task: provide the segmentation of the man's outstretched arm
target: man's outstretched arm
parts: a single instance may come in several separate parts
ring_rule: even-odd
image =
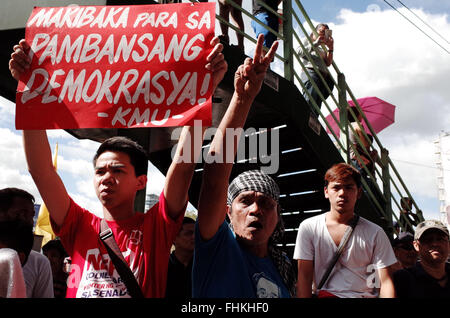
[[[201,152],[202,146],[203,134],[207,127],[202,127],[201,133],[194,133],[201,130],[192,126],[187,126],[182,130],[175,155],[166,175],[164,190],[164,195],[166,199],[168,207],[168,215],[173,219],[177,219],[184,211],[185,206],[188,200],[188,192],[192,179],[197,159]],[[212,72],[212,85],[214,91],[224,76],[227,70],[227,64],[222,53],[223,45],[219,43],[219,39],[216,37],[209,43],[214,46],[212,52],[208,55],[205,67]],[[179,158],[187,158],[186,152],[189,156],[188,162],[180,162]]]
[[[70,199],[63,183],[53,166],[51,151],[48,141],[47,135],[45,130],[23,130],[23,145],[28,169],[44,202],[47,207],[51,217],[58,226],[62,225],[70,205]],[[21,40],[18,45],[13,46],[14,51],[9,62],[9,68],[13,77],[18,81],[24,72],[30,68],[31,62],[27,55],[30,48],[28,44],[25,40]]]
[[[217,132],[210,146],[209,155],[222,158],[221,163],[213,162],[204,164],[203,177],[198,207],[198,224],[200,233],[203,240],[208,240],[213,237],[224,220],[227,211],[226,206],[226,202],[228,183],[237,149],[238,140],[240,136],[235,134],[234,130],[244,126],[250,107],[261,88],[264,77],[279,43],[275,41],[268,53],[264,54],[262,49],[265,36],[259,35],[253,59],[247,58],[244,63],[236,70],[234,84],[235,90],[228,108],[220,124]],[[232,143],[227,145],[227,140],[231,139],[228,135],[232,136]],[[230,127],[234,132],[230,132]]]

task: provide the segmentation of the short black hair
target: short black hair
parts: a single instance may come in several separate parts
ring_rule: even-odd
[[[62,244],[61,240],[57,239],[55,239],[47,242],[42,248],[43,253],[46,254],[50,250],[54,250],[58,251],[61,257],[67,257],[68,255]]]
[[[33,195],[26,191],[18,188],[10,187],[8,188],[0,189],[0,213],[5,213],[11,208],[13,201],[15,197],[20,197],[30,201],[33,205],[35,203],[35,199]]]
[[[12,220],[8,221],[4,221],[0,222],[0,242],[7,247],[15,250],[18,254],[21,252],[25,254],[25,259],[22,266],[24,266],[32,249],[34,241],[34,236],[32,226],[25,222],[21,220]]]
[[[193,218],[189,217],[184,216],[186,217],[183,218],[182,224],[189,224],[194,223],[195,225],[196,221]]]
[[[99,156],[103,153],[107,151],[121,152],[126,154],[130,157],[130,161],[134,168],[136,176],[145,175],[147,174],[148,158],[147,154],[143,147],[136,142],[126,137],[120,136],[116,136],[108,139],[103,142],[98,149],[93,159],[94,168]]]

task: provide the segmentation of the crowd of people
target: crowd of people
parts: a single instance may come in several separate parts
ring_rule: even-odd
[[[392,243],[382,228],[355,213],[355,205],[362,194],[361,173],[352,165],[341,163],[331,166],[324,176],[324,195],[331,205],[329,211],[301,222],[298,231],[294,254],[288,255],[277,247],[284,233],[279,187],[272,177],[259,170],[245,171],[229,182],[234,163],[225,160],[236,155],[239,137],[231,134],[230,128],[235,130],[243,127],[252,104],[260,90],[267,71],[278,47],[278,42],[259,34],[253,58],[247,58],[235,71],[233,96],[209,148],[208,155],[223,160],[205,160],[196,221],[185,216],[189,189],[202,143],[194,140],[199,135],[191,133],[194,127],[184,126],[158,202],[145,213],[137,213],[134,208],[136,192],[144,188],[147,182],[146,168],[147,154],[139,144],[125,137],[112,137],[101,143],[94,157],[94,189],[103,208],[104,220],[81,207],[70,197],[64,184],[52,165],[51,152],[45,130],[23,130],[23,145],[28,169],[50,214],[52,228],[59,239],[42,246],[42,253],[32,250],[33,236],[34,197],[24,190],[9,188],[0,190],[0,297],[56,297],[83,298],[98,297],[197,298],[300,298],[450,297],[449,233],[447,227],[439,221],[429,220],[416,224],[415,233],[399,235]],[[217,36],[209,43],[213,49],[206,59],[205,67],[211,71],[214,91],[227,72],[228,66],[222,53],[223,45]],[[13,77],[18,80],[30,64],[27,54],[30,46],[22,39],[13,49],[9,66]],[[319,25],[317,43],[325,43],[332,53],[332,38],[323,38],[327,25]],[[113,237],[119,251],[114,252],[104,239]],[[133,275],[125,277],[119,268],[123,262]],[[184,153],[190,153],[192,161],[178,160]],[[68,271],[63,270],[68,256],[71,263]],[[139,292],[131,293],[137,287]]]

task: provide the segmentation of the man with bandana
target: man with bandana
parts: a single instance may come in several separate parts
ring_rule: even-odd
[[[236,298],[291,297],[295,292],[295,274],[288,258],[275,248],[276,235],[282,231],[279,202],[279,188],[272,178],[258,170],[247,171],[235,178],[228,187],[228,182],[233,165],[232,161],[224,158],[235,158],[239,136],[231,132],[243,127],[251,105],[260,90],[266,72],[279,43],[274,43],[266,55],[262,51],[264,36],[260,34],[253,59],[247,58],[235,73],[235,92],[210,147],[209,156],[225,160],[206,160],[198,207],[198,217],[196,225],[193,273],[193,297]],[[229,225],[225,220],[226,214],[230,221]],[[233,136],[233,144],[228,137]]]

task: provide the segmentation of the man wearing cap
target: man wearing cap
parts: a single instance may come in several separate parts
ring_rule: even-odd
[[[264,37],[260,35],[256,46],[254,59],[247,58],[235,73],[235,90],[229,106],[220,124],[209,149],[209,155],[226,160],[206,161],[204,168],[198,207],[198,217],[196,226],[193,274],[193,297],[238,298],[291,297],[295,292],[295,275],[288,258],[275,248],[275,236],[281,229],[278,200],[279,196],[279,188],[272,178],[258,170],[247,171],[240,175],[228,185],[239,138],[232,131],[243,127],[251,105],[254,99],[259,92],[266,72],[277,48],[278,43],[274,42],[269,52],[264,56],[262,49]],[[230,220],[229,225],[225,220],[226,214]]]
[[[407,232],[401,232],[398,237],[393,240],[392,246],[396,257],[399,262],[392,267],[392,272],[405,268],[413,267],[417,260],[418,254],[413,245],[414,237],[411,233]]]
[[[397,297],[402,298],[450,298],[450,284],[449,280],[450,272],[450,265],[447,261],[450,249],[449,236],[449,232],[447,227],[442,222],[434,220],[426,220],[419,224],[416,228],[413,245],[416,251],[418,252],[420,260],[415,266],[395,272],[393,276]]]

